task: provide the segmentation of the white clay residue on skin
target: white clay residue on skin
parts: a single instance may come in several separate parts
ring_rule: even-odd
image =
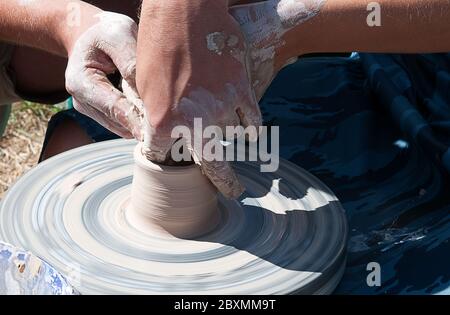
[[[244,190],[231,170],[229,164],[225,162],[219,163],[207,162],[212,160],[203,149],[204,142],[210,139],[194,139],[194,118],[201,118],[202,126],[200,132],[203,132],[203,128],[211,126],[217,126],[224,131],[226,126],[240,126],[240,118],[236,112],[239,104],[238,99],[239,91],[236,89],[245,84],[237,84],[238,87],[230,83],[227,83],[222,98],[205,88],[201,87],[195,89],[173,106],[178,115],[172,119],[169,129],[168,136],[175,141],[178,137],[173,137],[172,133],[175,127],[186,127],[190,132],[192,137],[188,138],[184,137],[188,144],[187,148],[195,163],[201,166],[204,173],[219,189],[222,192],[228,196],[239,196]],[[152,126],[146,121],[144,125],[146,129],[144,136],[143,152],[147,159],[151,161],[156,161],[164,164],[167,160],[167,156],[165,148],[166,138],[160,138]],[[230,106],[235,106],[237,107],[230,110]],[[248,118],[255,120],[254,116]]]
[[[225,89],[225,99],[219,99],[219,97],[207,89],[206,88],[200,87],[190,92],[188,96],[182,98],[177,106],[177,109],[184,114],[183,121],[189,122],[192,127],[193,120],[192,122],[193,117],[202,117],[205,126],[223,123],[230,123],[228,115],[229,111],[229,104],[237,104],[236,100],[238,92],[233,84],[226,84]],[[237,114],[233,123],[239,124],[239,119]]]
[[[226,36],[220,32],[213,32],[215,33],[208,34],[206,38],[208,51],[209,50],[219,55],[222,55],[223,51],[226,46]]]
[[[140,129],[141,121],[140,112],[133,99],[129,100],[107,80],[106,75],[101,70],[93,72],[92,65],[101,62],[105,68],[117,66],[123,78],[135,78],[136,66],[136,44],[138,28],[135,22],[130,18],[120,14],[108,12],[103,12],[93,16],[99,21],[87,29],[76,41],[69,59],[66,71],[66,87],[73,97],[75,109],[89,116],[107,128],[124,137],[131,137],[130,132],[133,128],[135,136],[140,136]],[[109,56],[111,61],[104,59],[105,54]]]
[[[265,90],[269,85],[275,76],[274,61],[276,49],[284,45],[285,43],[282,38],[286,32],[317,15],[327,0],[270,0],[263,2],[254,4],[231,7],[230,12],[238,22],[252,48],[250,55],[252,63],[251,76],[252,76],[255,92],[258,98],[261,98]]]
[[[221,32],[214,32],[206,36],[206,41],[208,50],[211,51],[220,56],[223,54],[225,49],[229,48],[229,52],[233,55],[234,52],[239,43],[239,39],[236,35],[231,35],[227,36],[227,35]]]
[[[326,0],[283,0],[278,2],[277,7],[277,12],[280,18],[280,20],[284,28],[288,29],[296,26],[305,21],[318,14],[323,5],[325,4]]]
[[[228,38],[227,42],[227,46],[229,47],[233,47],[237,46],[239,42],[239,38],[237,36],[233,35],[232,35]]]
[[[277,48],[285,44],[283,40],[283,35],[294,27],[316,15],[326,0],[272,0],[259,3],[234,7],[230,9],[230,14],[237,20],[251,50],[247,52],[237,36],[218,31],[206,35],[206,46],[211,53],[221,56],[229,54],[239,62],[246,65],[247,71],[246,80],[250,79],[257,99],[261,98],[264,92],[275,76],[275,68],[274,61]],[[180,114],[172,119],[173,126],[187,126],[192,129],[193,117],[202,118],[204,126],[217,125],[222,128],[226,126],[240,126],[240,116],[230,117],[230,104],[238,104],[237,96],[245,94],[245,91],[237,91],[243,87],[248,87],[248,82],[235,82],[227,85],[228,90],[222,95],[218,95],[202,87],[198,87],[194,89],[178,103],[174,105],[174,110]],[[144,150],[148,159],[163,162],[167,155],[163,154],[166,142],[162,144],[156,143],[147,139],[144,143]],[[227,179],[228,171],[224,165],[224,169],[217,169],[213,172],[204,172],[217,184],[222,182],[223,187],[229,187],[229,190],[237,191],[239,187],[230,187],[235,179]],[[196,158],[196,150],[190,149],[197,164],[201,163],[203,169],[207,168],[201,159]],[[158,138],[151,128],[146,131],[147,138]],[[294,63],[296,59],[290,59],[287,63]],[[248,118],[252,121],[257,120],[252,117]]]
[[[240,125],[240,120],[237,114],[233,117],[229,117],[229,104],[238,104],[237,101],[238,92],[233,84],[226,84],[226,88],[225,99],[221,100],[211,92],[204,88],[199,88],[193,91],[186,97],[182,98],[180,102],[177,106],[179,111],[183,114],[183,118],[179,125],[188,124],[192,130],[194,124],[193,117],[202,118],[202,127],[217,125],[222,128],[228,126],[236,126]],[[190,151],[196,164],[201,165],[204,172],[210,179],[214,183],[219,186],[220,191],[225,192],[230,196],[239,196],[244,190],[233,173],[231,174],[228,163],[214,163],[214,171],[210,170],[213,167],[211,163],[207,163],[204,156],[202,139],[185,139],[191,141]],[[201,151],[202,157],[198,156],[199,151]],[[237,113],[234,109],[233,113]]]

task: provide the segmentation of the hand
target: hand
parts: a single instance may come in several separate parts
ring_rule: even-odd
[[[248,51],[246,42],[237,23],[228,13],[228,1],[210,1],[206,0],[192,1],[179,0],[167,1],[156,1],[148,0],[143,3],[139,32],[137,82],[139,93],[144,103],[147,128],[145,134],[145,153],[150,160],[164,163],[168,159],[170,151],[175,140],[170,135],[175,126],[185,126],[193,130],[194,118],[201,118],[203,127],[217,126],[224,131],[226,126],[254,126],[258,128],[261,124],[261,114],[252,88],[247,69],[248,63]],[[229,163],[225,161],[210,160],[202,154],[203,146],[197,147],[190,145],[189,149],[213,184],[227,197],[236,198],[242,193],[243,189]],[[258,134],[253,134],[251,140],[256,140]],[[186,139],[189,145],[194,139]]]
[[[96,15],[96,22],[83,30],[73,42],[72,46],[68,48],[69,59],[66,74],[66,89],[73,97],[75,109],[97,121],[108,129],[124,138],[131,138],[142,139],[141,127],[142,123],[142,118],[139,98],[137,97],[135,76],[136,72],[136,56],[137,26],[131,18],[120,14],[105,12],[101,12]],[[115,72],[119,71],[123,79],[122,87],[124,93],[117,89],[108,80],[107,75]]]

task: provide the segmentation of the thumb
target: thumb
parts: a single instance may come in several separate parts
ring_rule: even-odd
[[[238,179],[236,175],[229,162],[225,161],[209,161],[203,160],[201,163],[201,167],[204,173],[218,190],[226,197],[230,199],[236,199],[241,196],[245,189],[241,184]]]
[[[262,126],[262,115],[257,101],[254,92],[250,91],[248,95],[243,99],[241,103],[242,105],[238,108],[237,112],[240,118],[242,125],[246,128],[251,127],[255,128],[249,128],[249,141],[253,142],[257,141],[259,134],[260,127]]]
[[[226,197],[230,199],[237,199],[246,190],[239,181],[229,162],[224,158],[220,161],[216,160],[204,155],[201,151],[205,145],[204,140],[201,148],[196,146],[197,145],[192,146],[192,142],[188,143],[188,147],[191,152],[195,162],[201,166],[203,172],[217,189]]]
[[[138,93],[135,87],[130,86],[128,82],[124,78],[121,84],[123,93],[126,98],[130,103],[134,105],[133,110],[129,110],[128,113],[131,117],[128,117],[131,126],[130,126],[136,139],[143,142],[143,135],[142,130],[144,115],[144,110],[143,101],[139,98]]]

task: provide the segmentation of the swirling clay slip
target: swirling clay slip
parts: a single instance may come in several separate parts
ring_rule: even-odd
[[[67,266],[77,266],[80,274],[78,282],[71,284],[82,294],[310,294],[331,293],[337,285],[344,271],[347,234],[347,223],[345,213],[335,195],[315,177],[288,161],[281,160],[279,170],[274,173],[260,173],[259,162],[239,162],[232,164],[247,192],[238,200],[228,200],[217,194],[196,166],[174,169],[141,161],[135,141],[115,140],[90,145],[66,152],[39,165],[18,181],[5,198],[0,211],[0,239],[29,250],[45,260],[64,275],[68,272]],[[133,194],[141,195],[147,191],[145,198],[137,199]],[[134,168],[138,173],[133,182]]]

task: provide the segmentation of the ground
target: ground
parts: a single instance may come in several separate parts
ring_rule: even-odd
[[[0,139],[0,199],[4,197],[5,193],[12,184],[23,174],[37,164],[41,150],[47,126],[48,121],[53,114],[60,110],[59,107],[24,102],[14,104],[4,135]]]

